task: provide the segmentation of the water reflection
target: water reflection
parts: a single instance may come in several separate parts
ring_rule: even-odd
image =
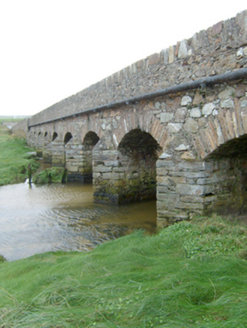
[[[48,251],[65,250],[90,250],[96,245],[106,240],[113,239],[129,233],[134,229],[141,228],[145,229],[150,232],[155,232],[156,216],[155,201],[117,206],[118,205],[103,205],[93,203],[92,189],[92,185],[70,184],[55,184],[40,186],[33,185],[30,187],[28,183],[0,187],[0,252],[6,259],[11,261],[30,256],[34,254]]]

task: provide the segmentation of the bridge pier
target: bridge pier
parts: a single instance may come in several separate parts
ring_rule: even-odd
[[[158,226],[165,226],[183,219],[189,219],[192,214],[203,214],[205,202],[205,196],[209,189],[205,183],[205,179],[208,175],[204,161],[185,161],[176,162],[172,159],[160,157],[156,164],[157,172],[157,218]]]
[[[189,219],[196,214],[201,215],[207,215],[212,213],[216,213],[226,215],[239,215],[246,214],[247,210],[247,156],[243,157],[235,157],[215,158],[199,161],[189,161],[175,162],[172,160],[160,158],[157,162],[157,226],[163,227],[175,222],[185,219]]]

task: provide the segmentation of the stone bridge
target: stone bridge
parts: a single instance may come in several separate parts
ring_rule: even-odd
[[[189,218],[196,214],[206,214],[214,211],[224,214],[247,212],[247,10],[235,17],[195,34],[192,38],[188,39],[139,61],[109,77],[31,117],[27,122],[22,122],[13,129],[26,129],[28,144],[36,148],[47,162],[68,168],[68,180],[93,181],[95,202],[119,203],[157,198],[157,225],[161,227],[176,221]]]

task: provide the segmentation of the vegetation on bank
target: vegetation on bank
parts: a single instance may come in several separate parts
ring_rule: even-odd
[[[28,177],[28,165],[30,165],[32,172],[36,171],[39,166],[34,157],[28,153],[33,151],[33,149],[27,147],[25,138],[18,138],[10,134],[10,130],[2,124],[2,121],[0,121],[0,186],[3,185],[21,182],[24,182]]]
[[[71,252],[48,253],[34,256],[30,258],[10,263],[4,262],[0,264],[0,327],[114,327],[246,327],[247,317],[247,227],[238,223],[216,217],[209,218],[196,218],[190,222],[182,222],[169,227],[152,236],[146,236],[140,231],[101,245],[89,253]]]
[[[57,183],[61,183],[66,182],[67,171],[66,170],[64,167],[52,167],[38,173],[33,176],[32,181],[33,183],[38,184]]]

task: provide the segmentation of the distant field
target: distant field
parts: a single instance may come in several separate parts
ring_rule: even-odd
[[[22,120],[26,117],[18,117],[4,116],[0,116],[0,123],[9,122],[17,122]]]
[[[26,180],[27,176],[27,168],[29,163],[34,171],[40,165],[36,163],[35,159],[30,157],[27,153],[33,151],[33,149],[27,147],[26,140],[23,138],[18,138],[11,135],[11,131],[5,126],[0,121],[0,186],[8,184],[22,182]]]

